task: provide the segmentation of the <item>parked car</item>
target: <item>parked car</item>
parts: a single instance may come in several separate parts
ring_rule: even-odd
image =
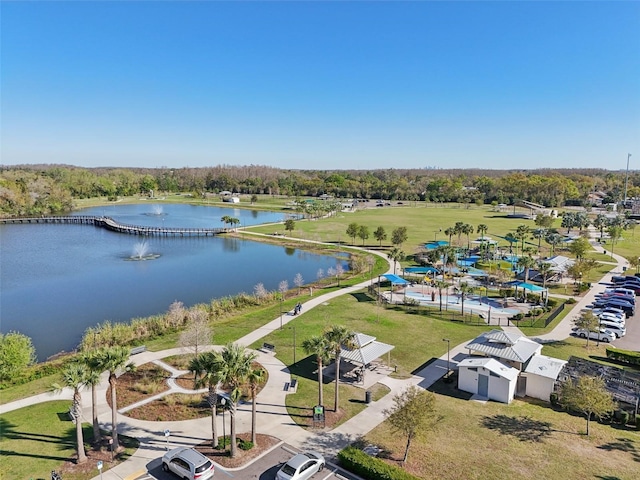
[[[605,307],[607,308],[597,309],[593,310],[593,313],[597,315],[597,314],[608,313],[623,319],[626,317],[625,312],[621,309],[613,307]]]
[[[162,458],[162,467],[165,472],[172,472],[177,475],[180,479],[191,480],[207,480],[213,478],[214,474],[214,466],[211,460],[207,457],[194,449],[185,447],[179,447],[165,453]]]
[[[626,323],[625,319],[609,313],[602,313],[598,315],[598,317],[601,321],[606,321],[613,322],[620,325],[624,326]]]
[[[579,329],[576,331],[576,335],[582,338],[587,338],[601,341],[607,343],[613,342],[616,338],[615,334],[609,330],[604,329],[599,332],[589,331],[583,329]]]
[[[618,287],[633,291],[635,295],[639,295],[640,293],[640,285],[636,283],[623,283],[618,285],[620,286]]]
[[[613,333],[614,333],[617,338],[620,338],[626,335],[626,330],[625,326],[617,323],[605,320],[600,320],[600,326]]]
[[[295,455],[280,468],[276,474],[276,480],[306,480],[312,477],[314,474],[323,470],[325,465],[325,459],[321,454],[311,451],[300,453]]]

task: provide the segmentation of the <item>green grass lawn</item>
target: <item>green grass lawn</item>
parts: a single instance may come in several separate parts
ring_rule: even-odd
[[[413,442],[405,470],[421,478],[444,480],[473,479],[512,480],[516,478],[524,480],[553,479],[573,480],[596,479],[639,479],[640,445],[640,433],[629,428],[591,422],[591,436],[586,438],[586,418],[555,410],[541,403],[515,400],[510,405],[494,402],[480,403],[468,400],[470,395],[458,391],[453,384],[445,384],[441,380],[430,389],[436,392],[436,409],[439,417],[435,429],[423,438]],[[401,435],[391,430],[388,423],[382,423],[367,435],[363,441],[383,447],[382,455],[396,461],[402,458],[406,441]]]
[[[0,447],[2,459],[0,463],[0,478],[8,480],[23,480],[38,479],[49,480],[51,471],[60,469],[63,463],[75,455],[76,451],[75,425],[69,420],[68,413],[70,401],[51,401],[9,412],[0,416]],[[63,474],[64,480],[82,480],[96,476],[100,473],[96,469],[89,475],[76,475],[68,473]],[[137,442],[125,441],[126,450],[119,457],[124,460],[129,457],[137,448]],[[92,438],[92,426],[86,423],[83,427],[85,443]],[[110,468],[109,462],[104,462],[104,472]]]

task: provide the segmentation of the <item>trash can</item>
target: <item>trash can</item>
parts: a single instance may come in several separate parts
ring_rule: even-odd
[[[371,391],[367,390],[365,393],[365,403],[369,404],[370,402],[371,404]]]

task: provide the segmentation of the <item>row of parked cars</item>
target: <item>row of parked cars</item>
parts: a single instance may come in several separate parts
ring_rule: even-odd
[[[577,334],[583,338],[587,337],[605,342],[609,342],[626,335],[626,319],[635,314],[636,296],[640,291],[640,278],[635,276],[613,276],[611,286],[606,288],[604,292],[596,296],[596,300],[590,305],[593,313],[599,318],[600,326],[600,332],[589,332],[585,330],[578,330]]]
[[[180,447],[166,452],[162,459],[162,466],[164,471],[173,473],[183,480],[208,480],[214,477],[214,465],[210,459],[193,448],[185,447]],[[282,465],[276,474],[276,480],[308,480],[316,473],[322,471],[325,466],[325,458],[320,454],[313,451],[297,453],[288,461]]]

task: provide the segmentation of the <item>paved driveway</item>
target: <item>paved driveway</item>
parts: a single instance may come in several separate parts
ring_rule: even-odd
[[[243,480],[273,480],[279,467],[298,451],[291,446],[286,444],[282,444],[249,465],[239,470],[225,471],[220,467],[216,468],[215,478],[221,480],[228,478],[233,478]],[[163,471],[161,465],[161,457],[152,460],[147,465],[148,472],[135,478],[135,480],[175,480],[178,478],[174,475]],[[356,478],[332,464],[328,464],[323,471],[318,473],[312,477],[312,480],[336,480],[353,479]]]
[[[640,350],[640,310],[636,310],[636,314],[631,317],[627,318],[625,325],[626,325],[626,335],[612,343],[616,347],[621,349],[637,351]]]

